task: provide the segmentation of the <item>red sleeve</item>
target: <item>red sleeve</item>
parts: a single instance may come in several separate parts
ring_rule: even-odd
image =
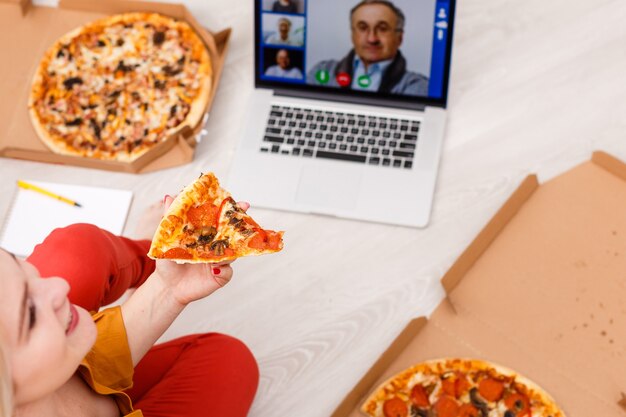
[[[38,269],[42,277],[62,277],[69,282],[71,289],[69,295],[70,301],[90,311],[97,311],[101,306],[109,304],[118,299],[128,288],[140,286],[154,270],[155,262],[146,256],[151,242],[147,240],[134,240],[112,234],[93,225],[87,224],[76,224],[55,230],[40,244],[26,260]]]

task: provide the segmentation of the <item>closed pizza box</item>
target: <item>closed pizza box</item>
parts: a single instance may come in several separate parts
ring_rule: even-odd
[[[0,116],[3,121],[0,125],[0,156],[5,157],[126,172],[147,172],[181,165],[192,161],[196,144],[202,137],[202,129],[212,103],[221,74],[230,36],[230,28],[214,34],[200,26],[188,10],[180,4],[108,0],[60,0],[58,8],[33,6],[28,0],[0,0],[0,88]],[[38,137],[30,121],[27,105],[32,79],[40,60],[45,52],[60,36],[81,25],[108,15],[132,11],[157,12],[186,21],[195,29],[207,46],[213,67],[212,86],[204,120],[196,126],[185,126],[180,133],[167,139],[131,163],[127,163],[61,155],[56,154],[49,150]]]
[[[595,152],[592,159],[540,185],[534,174],[527,178],[441,279],[448,296],[428,319],[420,318],[413,320],[335,410],[333,417],[360,416],[359,408],[364,399],[382,382],[409,366],[426,360],[447,357],[468,357],[486,360],[512,369],[536,382],[551,394],[568,417],[624,417],[626,411],[626,164],[605,153]]]

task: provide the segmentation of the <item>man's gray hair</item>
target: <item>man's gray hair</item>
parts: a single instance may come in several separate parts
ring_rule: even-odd
[[[396,30],[400,31],[404,31],[405,18],[404,13],[389,0],[363,0],[352,8],[350,12],[350,18],[351,20],[355,11],[359,8],[365,5],[369,5],[376,4],[384,5],[390,8],[394,12],[397,17],[397,25]]]

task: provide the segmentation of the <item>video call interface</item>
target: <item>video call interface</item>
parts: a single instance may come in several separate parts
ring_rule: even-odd
[[[302,84],[320,88],[337,89],[413,97],[439,98],[443,96],[449,13],[449,0],[408,0],[336,2],[332,0],[261,0],[259,59],[259,78],[264,81],[278,82],[285,85]]]

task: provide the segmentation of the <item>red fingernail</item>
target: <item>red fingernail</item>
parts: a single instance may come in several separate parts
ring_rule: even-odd
[[[213,268],[213,274],[215,275],[219,275],[221,273],[221,269],[219,268]]]

